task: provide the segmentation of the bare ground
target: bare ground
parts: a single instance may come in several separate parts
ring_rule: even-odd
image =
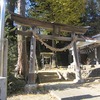
[[[48,93],[46,94],[31,94],[23,95],[19,95],[11,97],[8,97],[7,100],[57,100],[57,99],[53,97]]]
[[[89,90],[93,91],[94,94],[98,93],[98,95],[100,98],[100,77],[98,78],[92,78],[86,79],[86,81],[84,83],[80,84],[75,84],[68,82],[60,82],[50,83],[40,84],[40,87],[38,92],[34,94],[23,94],[25,93],[21,94],[14,95],[12,96],[7,98],[7,100],[59,100],[53,96],[52,96],[50,92],[53,91],[59,91],[61,92],[68,89],[68,90],[73,89],[72,93],[74,90],[75,89],[79,89],[80,87],[80,91],[84,91],[84,88],[86,88],[88,93],[88,90],[91,91]],[[99,100],[98,97],[94,97],[93,100]],[[77,99],[80,100],[84,100],[82,99]]]

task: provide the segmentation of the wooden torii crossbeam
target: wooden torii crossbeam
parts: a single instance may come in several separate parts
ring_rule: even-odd
[[[53,23],[43,21],[37,20],[33,18],[29,18],[21,16],[22,15],[15,14],[11,12],[10,11],[11,17],[11,19],[15,21],[17,23],[23,26],[27,26],[32,28],[32,27],[36,27],[41,28],[54,30],[52,31],[54,32],[52,37],[52,35],[40,35],[38,36],[42,39],[59,40],[66,41],[71,41],[75,39],[76,38],[76,34],[78,35],[86,33],[87,29],[88,28],[83,27],[71,26],[65,24]],[[73,46],[74,53],[74,57],[76,64],[75,62],[76,66],[75,64],[76,73],[76,77],[77,81],[80,81],[81,79],[80,68],[78,54],[76,45],[76,41],[74,41]],[[33,46],[37,46],[36,45],[36,39],[33,39],[33,33],[36,33],[36,29],[35,31],[36,28],[35,28],[31,31],[33,32],[24,32],[18,31],[17,30],[18,34],[30,36],[32,37],[32,40],[31,41]],[[54,34],[58,33],[58,29],[61,33],[61,31],[64,32],[62,31],[66,32],[70,32],[71,33],[71,37],[59,37],[55,35]],[[30,69],[33,69],[29,71],[32,71],[30,72],[29,73],[31,77],[30,76],[29,79],[30,77],[31,82],[28,83],[32,83],[32,80],[31,79],[33,79],[35,78],[31,78],[34,77],[35,63],[33,63],[33,67],[32,65]],[[32,62],[35,62],[35,50],[32,49],[31,51],[33,51],[33,57],[34,55]],[[84,39],[82,39],[82,38],[78,38],[79,41]],[[32,72],[33,70],[33,74],[32,76]],[[33,84],[35,81],[33,80]],[[35,48],[36,50],[36,47],[32,47]],[[35,45],[33,45],[34,43]]]
[[[64,24],[54,23],[48,22],[37,20],[33,18],[24,17],[20,15],[10,12],[11,16],[11,19],[15,21],[17,23],[24,26],[30,26],[28,27],[33,26],[41,27],[47,29],[54,29],[52,28],[57,27],[61,30],[59,31],[73,32],[77,34],[82,34],[86,33],[87,29],[88,28],[83,27],[71,26]]]
[[[56,36],[50,35],[48,35],[38,34],[39,37],[44,40],[46,39],[49,40],[53,40],[66,41],[72,41],[72,38],[70,37],[58,36],[54,35]],[[17,34],[30,37],[33,35],[32,31],[21,31],[17,30],[16,33]],[[85,39],[81,38],[77,38],[77,41],[85,41]]]

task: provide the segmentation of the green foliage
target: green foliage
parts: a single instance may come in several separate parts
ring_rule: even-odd
[[[13,21],[10,20],[10,15],[7,11],[6,13],[6,15],[5,22],[6,20],[5,27],[5,36],[8,40],[8,68],[7,66],[8,70],[7,68],[8,75],[7,80],[7,91],[8,95],[14,94],[19,92],[23,90],[25,83],[25,81],[23,80],[18,79],[14,77],[14,71],[17,60],[17,54],[18,56],[17,49],[17,42],[16,38],[17,40],[15,32],[16,28],[15,26],[14,28]]]
[[[17,58],[17,43],[16,39],[15,30],[16,28],[13,26],[12,26],[10,22],[12,22],[8,19],[10,18],[10,13],[9,15],[7,11],[6,14],[5,22],[6,20],[5,27],[5,36],[8,40],[8,71],[11,71],[13,68],[13,71],[15,66],[14,65],[16,64]]]
[[[10,72],[14,71],[15,66],[17,61],[17,54],[18,56],[17,51],[17,42],[14,42],[10,43],[9,41],[9,43],[8,46],[9,44],[8,49],[8,72]]]
[[[8,66],[7,73],[8,71],[7,84],[7,91],[8,95],[14,94],[19,92],[23,90],[25,83],[25,81],[23,80],[18,79],[14,77],[14,71],[17,60],[17,54],[18,56],[17,50],[17,46],[16,35],[14,35],[15,33],[14,34],[15,30],[14,29],[16,28],[13,28],[13,31],[10,29],[13,27],[9,27],[9,24],[7,27],[7,24],[5,28],[6,38],[8,38]],[[13,33],[12,35],[11,32],[13,32]]]
[[[31,3],[31,9],[30,7],[28,14],[29,12],[29,16],[35,18],[46,21],[61,23],[75,25],[81,25],[79,24],[80,22],[80,18],[85,11],[85,1],[83,0],[29,0],[34,3]]]
[[[5,24],[5,36],[9,41],[10,42],[16,41],[17,38],[15,32],[16,28],[13,24],[13,21],[11,20],[11,16],[8,11],[6,11]]]
[[[8,95],[15,94],[19,92],[22,92],[24,89],[25,84],[26,84],[24,80],[21,80],[14,77],[13,74],[12,75],[10,71],[8,74],[8,78],[7,91],[8,89],[7,93]]]
[[[19,0],[7,0],[7,6],[6,4],[7,9],[11,10],[10,11],[14,12],[14,11],[16,7],[17,1]]]
[[[99,33],[100,31],[100,24],[99,26],[100,22],[100,1],[98,0],[96,2],[93,0],[88,0],[86,8],[86,12],[83,18],[84,25],[89,26],[91,27],[87,33],[86,35],[91,36]]]

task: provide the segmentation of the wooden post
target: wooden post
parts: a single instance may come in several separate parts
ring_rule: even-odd
[[[76,42],[74,42],[73,45],[73,52],[72,50],[73,54],[73,59],[75,66],[74,65],[75,69],[75,73],[76,77],[75,82],[81,82],[81,72],[79,60],[78,51],[76,44]],[[76,38],[75,34],[72,34],[72,38]]]
[[[52,57],[52,66],[53,68],[57,66],[56,63],[56,53],[54,52],[53,51],[54,55]],[[59,31],[60,31],[58,27],[54,26],[53,27],[53,36],[59,35]],[[52,47],[55,47],[56,45],[56,44],[55,40],[52,40]]]
[[[35,65],[36,57],[35,59],[36,55],[36,40],[33,35],[31,38],[30,52],[30,59],[29,72],[28,80],[28,84],[35,84],[36,80],[36,75],[35,71],[36,67],[35,69],[36,66]]]
[[[28,80],[28,84],[26,84],[25,88],[25,92],[28,93],[32,93],[36,91],[37,90],[36,77],[37,79],[36,72],[36,38],[35,40],[34,36],[31,37],[30,50],[30,60],[29,71]],[[35,30],[34,28],[34,30],[33,33]]]

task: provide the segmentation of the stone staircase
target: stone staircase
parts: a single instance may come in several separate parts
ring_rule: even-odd
[[[51,82],[55,82],[66,81],[60,76],[61,75],[57,73],[57,71],[38,71],[38,77],[39,83],[44,83]]]

